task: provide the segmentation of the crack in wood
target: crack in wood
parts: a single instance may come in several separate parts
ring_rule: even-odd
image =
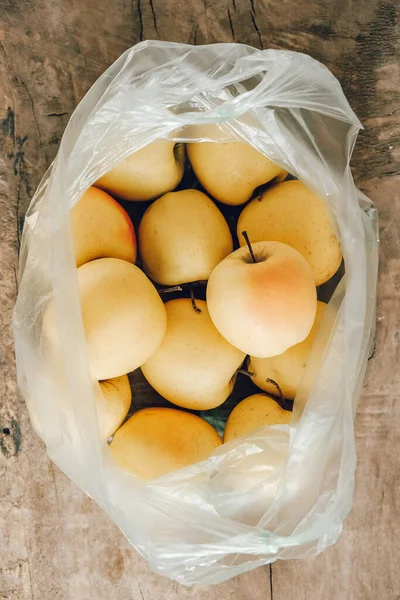
[[[379,177],[385,178],[386,177],[391,177],[400,175],[400,170],[394,169],[396,170],[391,171],[383,172],[379,174]]]
[[[144,596],[140,585],[138,582],[138,586],[142,600],[144,600]]]
[[[258,37],[260,48],[261,49],[263,49],[263,45],[262,40],[261,33],[259,29],[254,15],[253,12],[250,12],[250,14],[253,25]]]
[[[255,31],[256,31],[259,42],[260,49],[263,49],[263,45],[262,40],[261,33],[256,21],[256,9],[255,5],[254,0],[250,0],[251,9],[250,11],[250,15]]]
[[[193,41],[194,45],[197,45],[197,36],[199,29],[199,25],[197,25],[194,32],[194,36]]]
[[[232,39],[235,40],[235,33],[233,25],[230,10],[228,6],[227,10],[228,14],[228,18],[231,32],[232,36]]]
[[[143,41],[144,30],[143,25],[143,17],[142,13],[141,0],[137,0],[137,4],[136,5],[137,7],[137,11],[139,19],[139,40],[142,41]]]
[[[156,15],[154,7],[153,0],[149,0],[153,19],[154,28],[158,36],[157,21]]]
[[[31,596],[31,600],[35,600],[35,596],[34,594],[32,577],[31,568],[29,560],[29,557],[28,557],[25,562],[26,562],[28,570],[29,581]],[[24,532],[24,538],[25,548],[27,547],[26,543],[25,534]]]
[[[16,236],[19,249],[20,243],[21,232],[20,225],[20,211],[22,188],[24,186],[26,195],[30,196],[31,189],[30,188],[28,172],[25,157],[24,146],[28,139],[27,134],[23,137],[16,135],[15,114],[11,107],[8,107],[6,116],[1,122],[2,134],[10,139],[12,148],[7,154],[8,158],[13,161],[12,168],[14,176],[18,178],[16,204]]]
[[[55,494],[56,504],[57,515],[59,516],[60,515],[59,506],[59,502],[57,486],[55,476],[54,465],[51,461],[50,463],[50,468],[52,476]]]
[[[273,577],[272,568],[272,564],[270,564],[269,567],[270,568],[269,573],[270,594],[270,600],[273,600]]]
[[[42,146],[42,142],[39,124],[36,115],[33,99],[31,94],[28,88],[24,82],[24,81],[20,80],[20,84],[25,90],[28,96],[31,106],[32,115],[34,120],[37,132],[39,144],[40,149]]]
[[[16,296],[18,293],[18,286],[19,288],[18,279],[17,270],[14,264],[13,266],[14,278],[15,284],[15,288]]]
[[[376,340],[375,340],[372,347],[370,354],[368,357],[368,361],[371,361],[369,360],[373,359],[376,349],[377,344]]]
[[[2,130],[4,135],[10,137],[13,141],[15,138],[15,123],[14,114],[13,110],[9,107],[7,109],[7,113],[6,117],[2,121]]]
[[[22,191],[22,186],[24,185],[26,194],[30,197],[30,189],[28,173],[26,169],[25,154],[23,147],[29,136],[24,136],[24,138],[17,136],[15,138],[15,142],[19,149],[14,154],[14,175],[18,177],[17,195],[16,216],[16,228],[18,248],[20,247],[21,238],[20,223],[20,218],[19,220]]]
[[[85,65],[88,69],[88,65],[86,57],[82,49],[81,45],[79,41],[79,37],[76,33],[75,28],[73,24],[71,24],[70,29],[74,36],[74,38],[78,52],[78,53],[83,59]]]

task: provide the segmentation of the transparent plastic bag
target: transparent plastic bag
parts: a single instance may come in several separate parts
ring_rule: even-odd
[[[354,417],[369,353],[373,344],[377,255],[377,215],[372,203],[355,188],[348,163],[360,124],[348,104],[336,79],[323,65],[303,54],[274,50],[258,50],[240,44],[218,44],[198,47],[162,42],[143,42],[124,53],[96,82],[71,117],[55,161],[42,180],[27,213],[21,249],[19,294],[14,314],[14,331],[19,381],[36,431],[46,444],[49,457],[109,515],[155,571],[184,584],[220,582],[249,569],[281,559],[312,557],[336,541],[352,504],[355,464]],[[219,123],[222,140],[245,139],[325,199],[342,246],[346,273],[332,296],[296,398],[291,426],[268,427],[218,448],[208,460],[146,484],[116,468],[109,456],[107,445],[100,441],[94,399],[94,385],[90,374],[80,309],[68,212],[85,190],[100,176],[132,152],[163,136],[176,141],[203,141],[200,125]],[[57,360],[59,371],[45,356],[41,331],[43,310],[53,297],[61,346]]]

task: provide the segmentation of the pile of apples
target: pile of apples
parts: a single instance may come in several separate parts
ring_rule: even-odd
[[[81,307],[92,374],[99,381],[101,393],[96,395],[99,424],[103,438],[108,439],[111,453],[119,466],[147,481],[207,458],[222,441],[214,427],[192,411],[202,412],[221,406],[232,393],[238,371],[245,371],[261,390],[238,403],[228,418],[224,434],[224,443],[266,425],[289,423],[291,414],[275,399],[293,399],[303,375],[309,353],[326,305],[318,301],[316,288],[333,277],[343,259],[324,202],[297,179],[285,179],[288,174],[252,146],[242,141],[178,144],[163,138],[130,155],[88,189],[70,212]],[[138,410],[126,420],[132,397],[127,374],[139,368],[153,389],[178,408],[154,407]],[[43,319],[46,339],[56,345],[54,312],[51,303]]]

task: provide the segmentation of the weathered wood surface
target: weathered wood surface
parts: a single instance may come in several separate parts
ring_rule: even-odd
[[[0,597],[9,600],[108,600],[119,597],[136,600],[165,598],[172,599],[298,600],[396,600],[400,599],[399,551],[400,525],[399,429],[400,351],[400,202],[399,5],[396,0],[317,0],[310,2],[268,0],[137,0],[131,3],[124,0],[68,0],[0,0],[0,282],[0,372],[2,381],[0,411]],[[17,391],[10,320],[16,293],[17,250],[25,209],[42,175],[54,157],[65,126],[76,104],[103,70],[127,48],[142,39],[154,38],[200,44],[232,40],[260,47],[272,47],[305,51],[326,64],[338,76],[352,105],[365,126],[355,150],[353,165],[356,182],[373,198],[381,212],[381,270],[379,286],[377,348],[370,365],[356,423],[358,458],[355,503],[339,543],[311,562],[281,562],[240,577],[210,590],[184,588],[153,574],[102,512],[47,460],[44,447],[32,431],[23,401]]]

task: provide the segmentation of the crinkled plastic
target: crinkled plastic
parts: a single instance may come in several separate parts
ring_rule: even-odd
[[[312,557],[336,541],[352,502],[356,460],[354,430],[354,417],[374,333],[377,262],[377,218],[372,203],[355,188],[348,163],[360,125],[334,76],[322,65],[306,55],[287,51],[259,50],[240,44],[218,44],[198,47],[153,41],[143,42],[128,50],[102,75],[76,109],[66,129],[56,159],[44,177],[27,212],[21,250],[19,294],[13,319],[19,383],[27,403],[33,424],[54,463],[101,506],[155,571],[184,584],[220,582],[244,571],[280,559]],[[217,449],[209,460],[145,484],[118,469],[110,459],[106,443],[100,440],[79,302],[68,211],[96,179],[129,154],[160,137],[181,141],[205,140],[201,125],[220,123],[221,139],[245,139],[319,194],[326,202],[342,246],[346,272],[332,296],[295,401],[291,426],[268,427]],[[43,312],[50,298],[54,299],[61,349],[54,361],[46,359],[41,332]]]

